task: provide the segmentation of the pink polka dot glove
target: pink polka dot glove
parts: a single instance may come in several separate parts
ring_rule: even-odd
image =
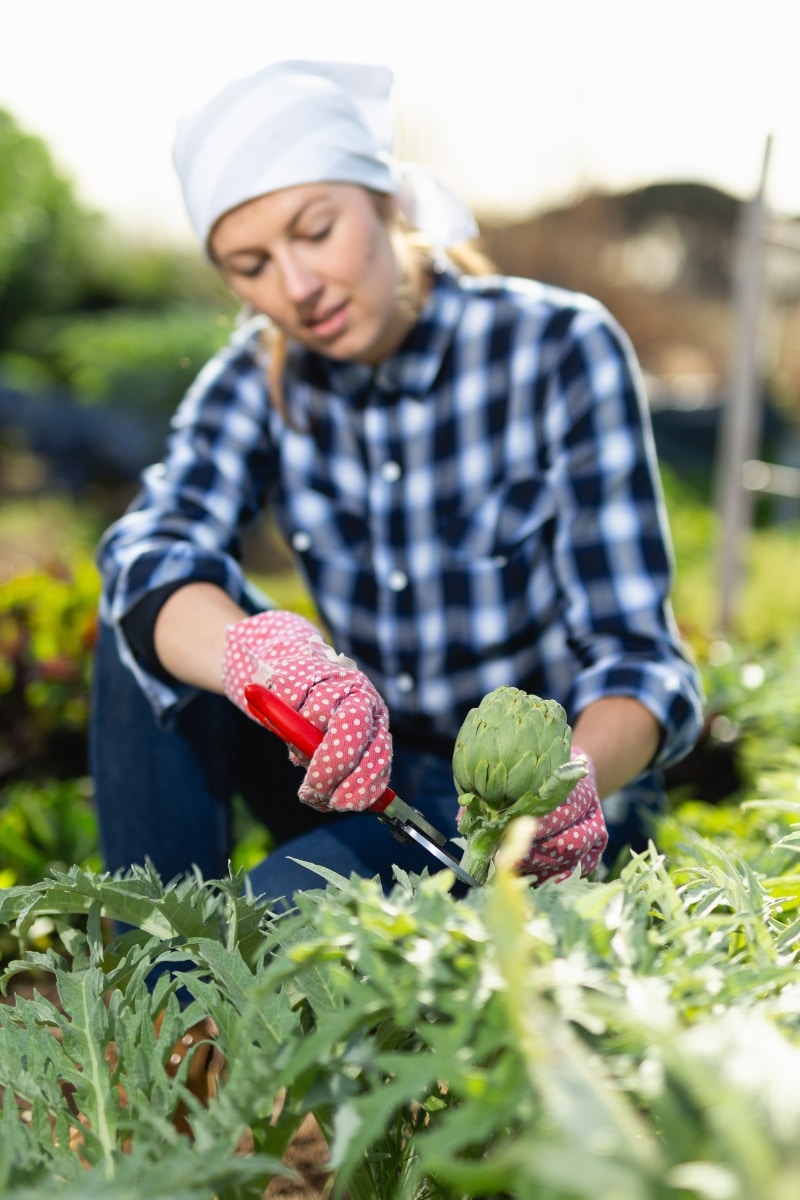
[[[584,877],[596,868],[608,841],[608,832],[597,792],[595,769],[590,757],[573,746],[571,757],[585,757],[590,773],[578,782],[564,802],[538,821],[537,836],[528,853],[518,866],[518,873],[529,878],[534,885],[553,878],[558,883],[570,876],[578,864]]]
[[[310,760],[290,749],[291,760],[308,768],[299,792],[300,801],[319,810],[360,811],[374,804],[387,787],[391,766],[392,750],[387,707],[367,676],[350,660],[334,652],[311,622],[292,612],[266,611],[228,626],[222,672],[223,687],[228,698],[250,716],[244,693],[246,685],[257,682],[272,689],[325,735]]]

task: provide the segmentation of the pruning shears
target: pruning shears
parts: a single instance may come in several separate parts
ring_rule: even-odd
[[[471,887],[480,886],[475,878],[461,867],[460,863],[444,847],[448,839],[417,810],[400,799],[388,786],[381,797],[366,811],[375,815],[387,825],[393,837],[401,843],[416,842],[451,871],[462,884]],[[323,734],[305,718],[267,687],[254,683],[245,687],[245,698],[251,712],[261,723],[302,754],[310,758],[322,740]]]

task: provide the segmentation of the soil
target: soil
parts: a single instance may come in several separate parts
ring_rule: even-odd
[[[328,1146],[313,1116],[308,1115],[290,1144],[284,1158],[284,1163],[294,1171],[294,1178],[274,1177],[263,1194],[263,1200],[324,1200],[331,1175],[326,1169]],[[58,997],[55,988],[46,977],[34,979],[19,975],[9,985],[8,995],[0,997],[0,1002],[13,1005],[17,995],[29,998],[36,992],[57,1005]],[[2,1103],[2,1088],[0,1088],[0,1103]]]
[[[294,1180],[275,1176],[264,1193],[264,1200],[322,1200],[326,1193],[325,1188],[330,1176],[325,1169],[328,1147],[313,1117],[309,1116],[297,1132],[283,1160],[298,1176]]]

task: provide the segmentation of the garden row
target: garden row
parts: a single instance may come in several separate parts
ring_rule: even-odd
[[[492,1197],[786,1200],[800,1193],[800,989],[797,958],[800,893],[800,699],[795,686],[798,659],[784,648],[754,656],[718,639],[704,643],[711,761],[727,763],[735,791],[714,805],[701,801],[691,780],[675,791],[652,850],[599,883],[576,879],[532,891],[503,871],[464,901],[449,895],[447,874],[417,880],[401,876],[388,901],[374,883],[323,876],[296,913],[280,915],[242,892],[242,877],[167,886],[145,869],[124,880],[98,874],[95,833],[83,753],[97,582],[89,565],[62,572],[35,571],[5,586],[0,616],[2,747],[0,930],[7,988],[30,985],[0,1010],[0,1084],[6,1092],[0,1148],[0,1191],[12,1200],[43,1195],[112,1200],[261,1197],[302,1121],[312,1113],[330,1145],[333,1195],[361,1200]],[[213,1020],[224,1068],[216,1100],[205,1108],[189,1088],[189,1061],[170,1066],[170,1049],[201,1016]],[[188,1113],[193,1141],[176,1130],[177,1110]],[[148,988],[151,970],[180,967]],[[130,927],[119,941],[110,936],[112,919]]]

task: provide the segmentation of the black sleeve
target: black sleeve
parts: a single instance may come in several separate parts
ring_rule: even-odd
[[[166,684],[171,685],[176,682],[174,678],[163,666],[157,656],[154,643],[154,628],[159,611],[170,596],[176,591],[194,580],[188,581],[184,579],[164,585],[147,594],[120,622],[123,632],[136,659],[147,671]]]

